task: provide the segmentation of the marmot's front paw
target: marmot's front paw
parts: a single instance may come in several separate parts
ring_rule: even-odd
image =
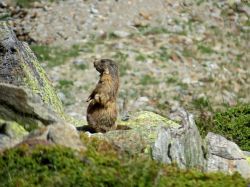
[[[101,99],[100,95],[98,94],[97,93],[94,97],[94,100],[99,103],[100,103]]]

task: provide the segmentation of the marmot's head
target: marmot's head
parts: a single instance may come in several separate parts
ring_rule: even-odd
[[[118,68],[117,64],[113,61],[109,59],[102,59],[100,60],[95,60],[94,62],[94,66],[99,73],[104,74],[111,74],[112,77],[116,76],[117,78],[118,76]]]

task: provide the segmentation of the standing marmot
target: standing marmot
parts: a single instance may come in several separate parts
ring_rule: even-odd
[[[117,111],[116,101],[119,85],[119,72],[117,64],[111,60],[107,59],[103,59],[94,61],[94,66],[100,74],[100,79],[96,87],[92,92],[87,101],[90,101],[89,105],[87,109],[87,120],[90,128],[91,128],[96,132],[105,132],[116,129],[116,121],[118,112]]]

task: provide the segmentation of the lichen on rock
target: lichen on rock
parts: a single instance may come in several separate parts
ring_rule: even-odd
[[[47,77],[45,72],[38,62],[36,57],[27,44],[18,40],[15,35],[6,22],[0,22],[0,72],[0,82],[5,83],[12,84],[16,86],[21,86],[30,89],[33,93],[37,94],[41,97],[44,102],[51,106],[54,111],[63,117],[64,117],[63,106],[55,91]]]

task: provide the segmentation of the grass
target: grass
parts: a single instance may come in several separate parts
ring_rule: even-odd
[[[31,45],[31,48],[32,50],[36,55],[39,61],[47,62],[48,67],[51,67],[58,66],[65,63],[67,59],[78,56],[80,53],[80,48],[78,45],[74,45],[69,49],[62,49],[58,47],[54,47],[43,45]]]
[[[140,79],[140,84],[143,85],[147,85],[158,84],[159,82],[160,81],[156,78],[150,75],[143,75]]]
[[[41,0],[13,0],[16,4],[17,5],[23,8],[31,8],[34,2],[41,2]],[[50,2],[56,2],[61,0],[47,0]]]
[[[210,54],[214,53],[214,51],[211,47],[201,44],[198,45],[198,50],[202,53],[206,54]]]
[[[131,69],[131,67],[128,63],[127,61],[128,55],[128,54],[118,51],[115,53],[116,54],[112,56],[112,60],[113,58],[117,63],[118,61],[119,69],[120,76],[123,76],[127,74],[127,71]]]
[[[132,157],[118,152],[113,146],[106,142],[91,138],[86,137],[86,135],[81,135],[82,139],[87,146],[87,151],[82,153],[77,153],[71,149],[55,146],[41,146],[30,147],[26,145],[20,146],[10,150],[0,153],[0,185],[5,187],[14,186],[22,187],[27,186],[31,187],[34,186],[70,186],[97,187],[114,186],[118,187],[129,186],[149,187],[153,186],[162,187],[168,187],[172,186],[181,187],[185,186],[222,187],[240,187],[247,186],[247,182],[238,174],[228,175],[217,173],[206,174],[195,170],[181,170],[174,166],[161,164],[143,156]]]
[[[170,59],[170,55],[167,48],[163,46],[162,47],[161,45],[160,50],[158,54],[159,61],[160,59],[162,62],[166,62]]]
[[[140,54],[137,55],[135,59],[137,61],[142,61],[143,62],[147,60],[147,56],[140,53]]]
[[[59,80],[59,87],[60,89],[64,88],[68,88],[74,85],[74,82],[70,80]]]
[[[192,102],[193,106],[200,111],[201,110],[208,109],[210,112],[212,109],[210,101],[206,98],[202,97],[200,98],[194,99]]]

